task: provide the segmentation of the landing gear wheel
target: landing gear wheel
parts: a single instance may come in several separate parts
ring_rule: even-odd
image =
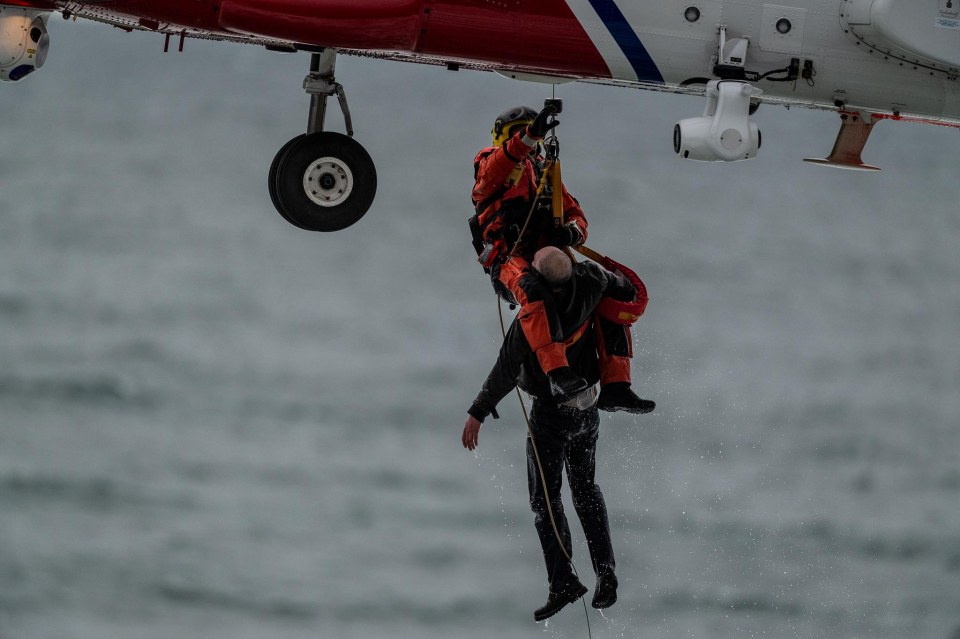
[[[280,203],[277,184],[278,178],[278,171],[281,161],[283,160],[291,146],[306,136],[302,135],[291,140],[281,148],[275,157],[269,170],[268,183],[269,194],[272,202],[275,208],[286,221],[295,226],[300,226],[286,214]]]
[[[293,140],[278,153],[270,172],[271,199],[282,216],[294,225],[307,230],[326,232],[341,230],[357,222],[371,206],[376,193],[377,179],[374,163],[364,148],[350,137],[334,132],[320,132],[299,137]]]

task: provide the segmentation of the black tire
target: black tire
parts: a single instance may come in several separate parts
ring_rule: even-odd
[[[275,192],[275,204],[282,216],[296,226],[311,231],[330,232],[344,229],[359,221],[369,209],[375,197],[377,185],[376,169],[370,156],[360,144],[348,136],[332,132],[322,132],[303,136],[291,141],[273,171],[277,176],[272,181]]]
[[[268,188],[271,201],[277,211],[286,221],[295,226],[299,226],[296,222],[289,217],[281,205],[278,194],[278,170],[281,163],[290,148],[297,142],[305,136],[305,133],[291,140],[284,145],[276,155],[269,170],[268,179]]]

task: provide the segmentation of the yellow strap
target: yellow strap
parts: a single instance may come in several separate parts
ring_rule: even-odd
[[[536,193],[536,198],[540,197],[544,191],[546,187],[547,181],[551,175],[552,163],[549,161],[545,167],[538,185]]]
[[[597,263],[602,263],[604,256],[598,252],[584,245],[574,247],[574,249],[581,254]]]
[[[550,167],[552,192],[552,207],[555,226],[559,227],[563,225],[565,221],[564,214],[564,209],[563,190],[561,172],[561,167],[558,159]]]

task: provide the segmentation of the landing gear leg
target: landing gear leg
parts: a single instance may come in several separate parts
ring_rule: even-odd
[[[305,230],[328,232],[340,230],[357,222],[371,206],[376,193],[377,179],[374,163],[364,148],[353,139],[352,121],[343,88],[334,78],[336,51],[329,49],[312,55],[310,72],[304,82],[304,88],[311,98],[307,133],[288,142],[275,157],[269,172],[269,188],[272,201],[278,212],[290,223]],[[348,135],[324,131],[327,98],[337,96],[343,114]]]

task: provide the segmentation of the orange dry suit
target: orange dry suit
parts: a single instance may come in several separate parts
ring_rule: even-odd
[[[545,373],[568,365],[562,331],[552,294],[542,279],[531,268],[531,261],[537,250],[549,245],[555,226],[551,193],[544,193],[537,199],[537,188],[544,168],[542,156],[531,157],[532,148],[524,144],[522,131],[510,137],[502,146],[482,149],[474,160],[475,182],[471,197],[477,213],[472,222],[480,262],[489,272],[495,289],[502,298],[522,306],[517,318],[529,345]],[[609,348],[601,341],[602,363],[601,384],[630,380],[629,336]],[[587,220],[577,200],[562,185],[563,219],[575,246],[583,244],[587,236]]]

